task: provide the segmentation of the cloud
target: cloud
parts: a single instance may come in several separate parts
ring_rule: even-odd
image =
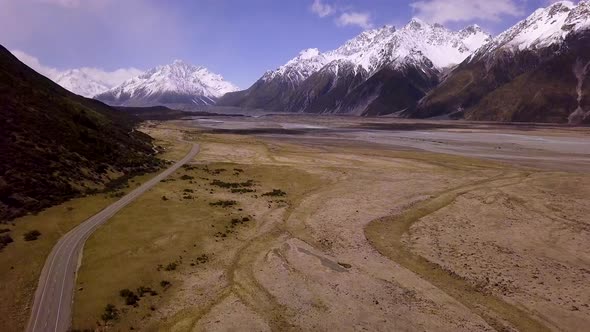
[[[21,61],[39,73],[51,79],[55,79],[60,75],[60,71],[55,68],[48,67],[41,64],[38,58],[35,57],[19,50],[11,50],[11,53]]]
[[[415,10],[417,16],[426,21],[433,23],[442,23],[478,20],[489,21],[500,21],[502,16],[520,16],[524,14],[523,8],[517,4],[515,0],[497,0],[493,1],[487,0],[473,0],[469,1],[459,0],[423,0],[413,2],[409,5]]]
[[[331,15],[335,12],[336,8],[332,5],[324,3],[323,4],[321,0],[314,0],[314,1],[310,8],[312,12],[322,18]]]
[[[347,26],[351,25],[360,27],[364,29],[368,29],[373,27],[371,16],[369,13],[363,12],[345,12],[340,15],[336,20],[337,25],[342,26]]]
[[[112,71],[106,71],[98,68],[90,67],[84,67],[73,69],[62,70],[44,65],[36,57],[19,50],[11,50],[11,53],[21,61],[39,73],[59,84],[70,91],[87,97],[91,97],[102,91],[97,91],[97,89],[101,89],[105,90],[116,86],[133,77],[140,75],[144,71],[134,68],[123,68]]]

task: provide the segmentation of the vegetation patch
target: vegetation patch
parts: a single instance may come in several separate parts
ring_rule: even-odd
[[[219,201],[208,203],[212,206],[216,206],[227,207],[233,206],[238,204],[238,202],[234,200],[219,200]]]
[[[111,321],[117,320],[119,317],[119,312],[115,305],[111,304],[107,304],[104,310],[104,312],[101,316],[101,318],[105,323]]]
[[[4,235],[0,235],[0,250],[1,250],[8,245],[8,244],[13,242],[13,241],[12,237],[8,234],[2,234]]]
[[[270,192],[268,192],[261,195],[263,196],[278,197],[282,197],[287,195],[287,193],[279,189],[274,189]]]
[[[255,184],[253,180],[248,180],[244,182],[225,182],[220,180],[214,179],[209,185],[216,186],[223,188],[234,188],[232,189],[240,188],[244,188],[251,187]]]
[[[42,234],[37,230],[33,230],[24,234],[24,240],[27,241],[33,241],[38,239],[38,237]]]
[[[231,191],[233,193],[241,193],[239,194],[255,192],[255,190],[254,189],[246,188],[232,188]]]

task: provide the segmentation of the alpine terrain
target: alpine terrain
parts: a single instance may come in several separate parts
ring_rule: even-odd
[[[495,38],[458,66],[442,83],[420,102],[416,110],[409,111],[405,115],[409,117],[427,118],[441,115],[472,120],[515,121],[525,121],[571,123],[590,122],[590,42],[590,1],[581,1],[576,5],[568,1],[562,1],[537,11]]]
[[[120,85],[94,97],[110,105],[121,106],[134,106],[132,107],[167,105],[167,106],[206,105],[214,104],[217,99],[226,93],[238,90],[236,86],[224,80],[222,76],[213,73],[204,67],[192,65],[180,60],[176,60],[171,64],[159,66],[124,82]]]
[[[439,83],[439,77],[448,69],[462,61],[478,48],[490,40],[490,36],[475,25],[466,28],[457,32],[449,30],[439,24],[431,25],[417,19],[412,19],[407,25],[400,29],[389,26],[363,32],[335,50],[323,53],[316,49],[304,50],[296,57],[277,69],[266,73],[247,90],[227,94],[219,100],[218,105],[247,107],[281,111],[321,113],[342,113],[362,115],[380,115],[398,112],[413,108],[418,100]]]

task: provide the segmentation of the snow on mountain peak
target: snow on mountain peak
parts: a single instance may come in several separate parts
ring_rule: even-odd
[[[142,74],[126,81],[120,85],[106,92],[113,94],[118,98],[125,94],[132,98],[137,95],[148,96],[166,93],[171,93],[185,95],[203,96],[209,98],[218,98],[228,92],[238,91],[238,87],[224,80],[222,76],[211,72],[204,67],[194,65],[181,60],[175,60],[170,64],[162,65],[149,70]]]
[[[514,51],[543,48],[554,44],[563,42],[566,36],[571,33],[590,28],[590,1],[580,1],[577,5],[570,1],[561,1],[553,4],[545,8],[538,9],[529,16],[498,36],[485,48],[478,52],[478,56],[500,49]]]
[[[333,70],[341,65],[347,63],[356,71],[361,70],[366,71],[369,75],[375,72],[387,64],[402,65],[410,61],[414,63],[423,63],[425,57],[439,69],[458,64],[478,48],[491,40],[491,36],[475,25],[466,28],[458,32],[451,31],[439,24],[431,25],[417,18],[413,18],[408,24],[400,29],[387,25],[380,28],[367,30],[349,40],[337,49],[323,53],[314,48],[301,51],[299,55],[277,69],[266,73],[262,79],[268,81],[278,77],[284,78],[295,85],[311,76],[325,67]],[[335,65],[327,67],[330,63]]]

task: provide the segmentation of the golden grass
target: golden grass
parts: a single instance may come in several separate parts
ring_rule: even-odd
[[[76,226],[118,199],[106,194],[98,194],[71,200],[45,210],[36,215],[28,215],[14,221],[11,232],[14,242],[10,244],[0,252],[0,299],[0,315],[6,319],[0,320],[0,331],[19,331],[24,329],[30,314],[34,293],[37,286],[39,276],[47,256],[60,237]],[[23,234],[31,230],[39,230],[42,235],[35,241],[27,242],[23,240]],[[131,185],[136,185],[150,178],[153,174],[136,177]]]
[[[222,299],[229,289],[243,289],[249,286],[230,277],[242,262],[235,258],[237,250],[245,250],[246,239],[256,234],[259,228],[263,228],[266,216],[270,211],[282,210],[306,191],[317,186],[317,180],[306,173],[287,166],[240,164],[232,163],[232,154],[224,152],[234,149],[234,137],[206,137],[199,140],[203,153],[197,156],[198,161],[194,169],[181,169],[164,182],[159,184],[112,218],[109,222],[94,233],[86,243],[77,281],[75,300],[73,326],[80,329],[94,328],[106,304],[113,303],[123,312],[116,326],[123,329],[145,325],[145,320],[151,317],[171,317],[167,324],[182,322],[189,316],[189,325],[206,312],[207,304],[205,300],[194,308],[188,307],[183,310],[182,293],[183,284],[202,269],[219,269],[228,277],[218,282],[222,285],[215,301]],[[119,296],[119,290],[127,288],[134,290],[141,286],[150,287],[158,292],[158,296],[148,296],[141,299],[138,307],[126,306],[123,298]],[[227,182],[243,182],[254,179],[256,193],[231,193],[230,188],[222,188],[209,184],[215,179]],[[262,194],[278,188],[287,192],[287,197],[263,197]],[[220,200],[235,200],[239,204],[226,208],[209,205]],[[247,143],[258,153],[267,150],[264,144],[254,141]],[[171,301],[178,302],[177,309],[164,315],[160,309],[169,307]],[[247,217],[252,220],[231,228],[231,220]],[[172,262],[178,262],[178,267],[173,272],[157,267],[164,266]],[[168,280],[174,285],[164,291],[159,285],[162,280]],[[196,264],[197,258],[204,254],[210,258],[206,264]],[[216,236],[219,232],[228,234],[223,238]],[[224,169],[219,174],[215,174],[216,169]],[[192,199],[183,198],[186,194],[191,195]],[[215,162],[206,162],[207,157]],[[154,325],[162,325],[161,320]],[[186,189],[192,191],[185,194]]]

